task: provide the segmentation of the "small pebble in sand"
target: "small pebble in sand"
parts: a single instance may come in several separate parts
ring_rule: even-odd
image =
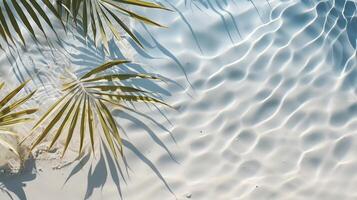
[[[192,196],[192,194],[191,193],[187,193],[186,196],[186,198],[191,198]]]

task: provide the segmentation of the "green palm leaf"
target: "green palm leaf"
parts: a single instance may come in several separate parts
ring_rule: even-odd
[[[94,152],[94,142],[96,126],[96,120],[101,127],[102,133],[110,149],[114,156],[123,155],[123,149],[121,136],[118,128],[117,123],[112,115],[108,106],[118,106],[125,108],[122,102],[134,102],[157,103],[169,106],[169,105],[156,98],[146,95],[150,92],[141,89],[122,85],[120,81],[131,79],[154,79],[158,80],[158,78],[149,75],[139,74],[116,74],[106,75],[105,71],[115,66],[127,63],[129,62],[125,60],[114,60],[101,65],[88,72],[80,78],[65,84],[63,90],[64,94],[39,120],[34,126],[31,134],[35,132],[41,125],[47,122],[47,124],[42,132],[34,138],[32,145],[32,150],[53,132],[54,134],[51,140],[50,149],[57,142],[59,138],[67,133],[63,151],[64,155],[70,144],[74,134],[79,133],[78,136],[80,140],[79,147],[79,155],[82,154],[86,133],[89,135],[92,149]],[[60,126],[55,130],[56,125]]]
[[[23,83],[8,94],[2,99],[0,101],[0,136],[8,135],[16,136],[17,135],[10,129],[15,125],[31,120],[31,118],[26,117],[34,113],[38,110],[36,109],[29,109],[17,111],[17,108],[23,104],[31,98],[35,93],[35,91],[18,100],[14,100],[15,96],[24,88],[27,82]],[[4,146],[9,149],[17,155],[20,156],[16,148],[4,139],[0,137],[0,145]],[[0,82],[0,90],[4,87],[4,83]]]
[[[62,16],[62,19],[67,20],[73,18],[76,24],[79,19],[82,22],[84,33],[87,37],[88,33],[88,30],[91,29],[93,34],[94,40],[97,41],[97,31],[99,34],[102,42],[106,49],[108,49],[108,40],[107,29],[109,29],[112,34],[117,40],[121,40],[121,36],[115,25],[119,25],[138,45],[142,46],[137,37],[124,22],[121,16],[128,17],[147,24],[162,27],[160,24],[148,18],[130,10],[126,7],[131,6],[135,6],[143,8],[160,9],[169,10],[158,4],[141,0],[57,0],[57,9]]]
[[[10,42],[14,43],[14,42],[17,37],[25,44],[25,40],[23,31],[19,28],[23,25],[29,32],[36,41],[37,39],[37,33],[35,30],[37,27],[46,36],[45,28],[41,22],[41,19],[56,33],[51,20],[50,20],[48,12],[44,10],[43,6],[38,3],[38,0],[3,0],[2,2],[3,6],[0,6],[0,37],[8,43]],[[51,13],[58,17],[60,20],[60,17],[50,1],[51,0],[41,0],[44,5],[49,9]]]
[[[108,43],[109,37],[106,31],[110,31],[117,40],[121,40],[121,35],[116,27],[120,27],[125,32],[139,45],[142,46],[136,35],[130,30],[127,24],[123,21],[123,17],[128,17],[147,24],[162,27],[164,27],[156,22],[127,8],[129,6],[134,6],[143,8],[160,9],[169,10],[158,4],[142,0],[57,0],[53,1],[49,0],[3,0],[0,6],[0,36],[7,44],[14,43],[18,37],[24,45],[26,44],[24,32],[20,27],[24,26],[36,41],[38,37],[38,28],[47,39],[45,24],[56,34],[57,34],[49,15],[54,15],[62,24],[65,27],[64,23],[71,19],[77,24],[78,20],[82,22],[84,33],[86,37],[91,29],[95,42],[98,35],[104,46],[108,51]]]

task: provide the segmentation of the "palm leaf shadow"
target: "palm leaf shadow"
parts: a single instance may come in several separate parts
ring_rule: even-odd
[[[84,199],[89,199],[93,193],[96,188],[103,188],[107,181],[109,174],[117,187],[118,194],[122,200],[121,179],[126,184],[127,184],[125,176],[130,177],[128,168],[131,172],[129,164],[124,159],[125,175],[117,160],[113,159],[111,154],[107,147],[103,144],[101,149],[100,156],[98,161],[95,165],[91,164],[87,177],[87,187]],[[162,183],[171,194],[175,196],[175,195],[170,186],[158,169],[156,168],[154,163],[152,162],[143,154],[130,142],[127,140],[123,139],[123,144],[125,148],[129,150],[133,153],[144,163],[149,167],[156,176],[160,179]],[[90,158],[89,153],[79,160],[77,164],[75,165],[65,181],[64,185],[74,176],[83,169],[83,168],[88,162]]]
[[[115,39],[120,40],[122,36],[115,26],[119,26],[126,33],[141,47],[140,42],[130,29],[127,24],[120,15],[124,15],[124,18],[132,19],[146,23],[158,27],[163,27],[162,25],[126,7],[134,7],[166,10],[170,10],[160,5],[149,1],[137,1],[127,0],[123,1],[107,0],[58,0],[54,1],[46,0],[11,0],[9,1],[3,1],[0,5],[0,37],[5,44],[16,46],[18,42],[25,47],[28,41],[26,37],[25,33],[29,33],[33,42],[39,43],[39,35],[43,35],[48,43],[52,45],[48,37],[49,31],[53,32],[60,43],[60,38],[57,33],[61,29],[55,26],[56,20],[62,25],[62,29],[67,31],[67,25],[70,19],[74,21],[74,27],[80,21],[84,30],[84,35],[88,36],[91,29],[94,41],[96,41],[98,36],[106,50],[109,50],[108,45],[108,35],[107,31],[111,32]],[[0,44],[0,49],[4,49],[1,43]],[[27,30],[22,30],[22,27]],[[51,19],[52,16],[55,20]]]
[[[192,5],[193,5],[202,12],[206,10],[211,10],[219,16],[224,25],[227,34],[232,44],[233,43],[234,45],[234,41],[233,36],[230,30],[229,29],[229,24],[230,22],[226,19],[225,15],[220,12],[221,11],[225,12],[230,18],[231,23],[234,27],[239,37],[239,39],[242,39],[242,35],[239,29],[238,23],[236,19],[234,17],[232,13],[222,7],[224,6],[221,5],[221,1],[214,0],[216,7],[211,1],[211,0],[206,1],[198,0],[200,1],[189,0],[185,0],[185,6],[190,5],[190,6],[192,10]],[[182,17],[188,26],[188,22]]]
[[[169,191],[174,195],[174,193],[169,185],[165,179],[160,172],[150,160],[136,148],[133,144],[126,140],[123,140],[123,144],[126,148],[130,150],[138,157],[149,167],[151,168],[151,169],[162,182]]]
[[[8,194],[11,199],[14,197],[10,195],[13,194],[19,199],[23,200],[27,200],[27,197],[24,188],[26,185],[26,183],[31,181],[35,179],[37,175],[36,172],[36,164],[34,159],[32,158],[31,158],[27,160],[26,159],[25,168],[23,168],[19,174],[10,175],[0,174],[0,188],[2,188]]]
[[[63,41],[64,45],[69,45],[76,50],[68,55],[75,65],[82,66],[75,72],[82,75],[89,70],[97,67],[98,63],[103,63],[105,60],[113,58],[117,59],[124,57],[121,50],[113,39],[109,41],[110,53],[108,56],[103,48],[96,48],[94,41],[89,38],[86,38],[80,35],[75,35],[75,39],[80,42],[80,45],[74,45],[69,42]],[[108,151],[107,147],[105,145],[101,145],[100,152],[100,156],[96,165],[91,164],[88,174],[88,185],[85,198],[88,198],[92,195],[95,188],[103,187],[106,181],[108,176],[111,176],[115,184],[116,184],[119,195],[122,196],[120,187],[121,181],[126,182],[125,175],[128,176],[130,168],[125,159],[125,157],[123,157],[125,172],[123,171],[118,163],[118,160],[112,157],[112,153]],[[150,80],[134,80],[124,84],[131,87],[142,88],[153,93],[155,98],[161,98],[161,95],[171,96],[170,92],[157,83]],[[172,192],[168,184],[153,163],[147,158],[133,145],[123,140],[123,146],[134,152],[140,159],[150,167],[168,189]],[[133,116],[125,115],[127,120],[132,120],[133,122],[143,126],[145,130],[149,133],[154,142],[163,148],[170,154],[171,158],[175,161],[174,157],[169,150],[161,140],[151,129],[142,122]],[[127,63],[119,68],[112,69],[112,73],[132,73],[149,74],[146,69],[140,65],[133,63]],[[90,159],[90,155],[87,154],[79,160],[70,173],[64,183],[64,187],[67,182],[87,165]],[[137,114],[153,123],[166,132],[169,132],[169,130],[151,117],[139,112],[135,108],[129,108],[130,111]],[[161,76],[155,75],[168,82],[173,82],[173,81]],[[164,114],[160,109],[156,107],[163,116]],[[122,117],[122,115],[118,115],[117,117]],[[116,114],[115,110],[112,114]]]
[[[20,124],[32,120],[29,116],[37,111],[37,109],[19,109],[22,105],[26,103],[30,98],[32,98],[36,91],[30,93],[17,99],[15,99],[18,95],[24,88],[29,81],[26,81],[21,84],[10,92],[6,93],[1,90],[6,83],[0,82],[0,88],[1,92],[6,94],[0,101],[0,136],[6,136],[17,137],[17,134],[12,128]],[[26,160],[20,147],[16,146],[9,142],[5,138],[1,137],[0,140],[0,145],[8,149],[14,154],[15,154],[19,162],[21,167],[25,165],[25,168],[14,174],[13,176],[11,172],[7,172],[6,167],[3,171],[6,173],[1,172],[0,177],[1,188],[9,193],[7,194],[13,193],[21,199],[26,199],[26,195],[23,189],[25,182],[32,180],[37,176],[31,172],[34,167],[35,169],[35,161],[31,158]]]
[[[171,59],[172,59],[182,72],[184,75],[187,82],[191,88],[194,88],[192,84],[189,79],[188,75],[183,65],[179,59],[168,49],[161,44],[152,34],[147,28],[144,24],[141,24],[144,29],[154,43],[154,46],[160,50],[165,56]],[[180,87],[182,87],[181,85]]]
[[[31,55],[28,56],[29,61],[24,60],[24,56],[25,58],[27,54],[26,52],[21,52],[16,49],[15,48],[15,53],[11,51],[9,52],[9,56],[6,54],[8,60],[12,67],[11,69],[15,77],[18,82],[23,82],[29,79],[34,80],[38,80],[41,84],[43,86],[45,85],[45,81],[43,79],[44,77],[40,74],[46,70],[46,66],[48,66],[53,63],[56,63],[56,57],[53,52],[52,48],[44,50],[44,48],[37,48],[36,53],[40,54],[43,59],[42,60],[41,67],[39,67],[39,64],[34,61]],[[50,53],[50,55],[44,55],[43,51],[47,51],[48,50]]]
[[[180,10],[174,5],[167,0],[165,0],[171,7],[172,8],[176,11],[187,26],[189,29],[194,39],[196,44],[199,49],[201,54],[203,54],[203,51],[198,39],[197,35],[196,35],[194,30],[192,26],[190,25],[189,20],[186,19],[186,18]]]
[[[124,59],[125,57],[122,52],[122,48],[118,46],[117,41],[113,38],[108,41],[108,44],[110,51],[106,53],[104,46],[97,47],[94,40],[84,34],[83,28],[81,22],[78,22],[74,36],[75,40],[80,45],[76,45],[68,41],[63,40],[62,43],[66,47],[75,49],[76,53],[70,52],[66,52],[69,54],[68,56],[72,63],[76,65],[87,66],[78,70],[79,74],[83,69],[83,72],[89,68],[93,68],[101,64],[108,59]],[[133,32],[136,36],[145,49],[152,49],[159,45],[161,51],[168,57],[172,58],[179,67],[184,71],[183,66],[177,58],[169,51],[164,47],[157,42],[153,45],[152,45],[142,37],[139,33],[134,30]],[[146,69],[139,65],[134,63],[130,63],[125,66],[125,68],[121,68],[119,72],[123,72],[142,73],[147,73]],[[136,52],[137,52],[142,56],[149,59],[157,59],[156,57],[152,56],[146,51],[141,48],[133,41],[131,37],[128,37],[128,40],[131,46],[133,46]],[[150,87],[155,88],[154,92],[163,94],[169,96],[169,92],[158,86],[154,83],[149,81],[144,84],[136,85],[142,87]],[[168,83],[176,85],[178,87],[183,89],[184,87],[172,80],[162,76],[154,74],[164,80]]]
[[[229,27],[230,23],[234,28],[235,31],[239,37],[240,41],[244,37],[240,30],[238,20],[234,17],[233,13],[226,9],[225,9],[223,5],[228,5],[229,1],[231,1],[234,5],[238,7],[240,2],[236,0],[185,0],[185,7],[190,6],[191,10],[194,7],[203,12],[206,10],[211,10],[218,15],[223,23],[230,41],[234,44],[234,41],[233,36],[234,36],[229,29]],[[264,22],[264,19],[261,13],[256,4],[258,4],[253,0],[245,0],[249,2],[251,2],[250,3],[257,14],[261,22]],[[269,1],[270,0],[265,0],[265,5],[266,3],[271,11],[272,7]],[[226,16],[224,15],[229,15],[229,19],[228,20]]]
[[[96,45],[99,38],[105,49],[109,52],[108,40],[109,36],[108,33],[111,33],[112,37],[119,41],[120,41],[123,34],[118,31],[117,26],[138,44],[136,45],[142,46],[142,45],[130,28],[124,19],[131,19],[145,23],[157,27],[163,27],[162,25],[140,14],[133,9],[129,9],[129,7],[136,7],[141,9],[146,8],[151,9],[170,10],[159,4],[150,1],[142,0],[138,1],[128,0],[123,0],[119,1],[115,0],[57,0],[54,4],[57,10],[59,18],[62,20],[62,23],[68,23],[69,20],[73,20],[75,25],[80,22],[83,29],[83,35],[87,36],[92,35]]]
[[[94,41],[89,38],[85,38],[82,34],[82,29],[79,25],[78,29],[79,35],[75,35],[76,41],[80,44],[76,46],[70,43],[64,41],[65,44],[73,48],[76,52],[69,55],[71,61],[74,65],[81,66],[87,66],[78,69],[75,73],[81,74],[85,73],[89,69],[93,68],[103,63],[107,60],[124,59],[125,57],[122,52],[123,51],[117,44],[116,40],[112,39],[107,42],[110,48],[109,54],[106,53],[103,47],[101,48],[97,48]],[[124,65],[117,69],[113,70],[114,73],[140,73],[145,74],[154,75],[158,77],[168,83],[178,85],[177,83],[169,79],[158,74],[154,74],[150,73],[142,66],[138,64],[133,62],[134,63],[128,63]],[[136,86],[150,91],[162,95],[171,96],[170,92],[154,82],[145,80],[139,80],[132,82],[127,82],[128,86]],[[160,97],[159,95],[154,97]],[[140,41],[142,41],[141,38],[140,36]]]
[[[36,0],[32,1],[22,0],[21,1],[15,0],[10,1],[3,1],[0,5],[0,39],[8,45],[17,45],[19,39],[21,44],[25,47],[29,39],[36,43],[40,42],[38,37],[40,32],[45,38],[48,43],[49,41],[47,36],[50,29],[56,35],[57,39],[59,38],[55,29],[54,25],[54,21],[50,21],[50,14],[48,13],[57,14],[52,11],[46,12],[45,8],[50,8],[50,4],[41,4],[46,1],[40,2]],[[26,37],[25,32],[30,34],[31,39]],[[0,44],[0,48],[4,50],[3,46]],[[23,27],[26,31],[20,29]]]
[[[85,196],[90,197],[95,187],[102,187],[108,178],[103,178],[110,175],[117,186],[119,194],[121,194],[120,189],[120,180],[125,180],[124,175],[116,161],[108,151],[106,145],[102,145],[99,161],[97,165],[90,168],[89,174],[89,185]],[[76,53],[72,53],[68,56],[73,59],[73,63],[80,66],[86,66],[83,68],[79,68],[77,73],[82,75],[89,70],[93,70],[97,65],[98,63],[102,63],[104,59],[108,59],[108,55],[105,54],[104,50],[95,48],[94,41],[87,39],[87,40],[80,36],[76,36],[83,46],[87,46],[89,48],[84,48],[72,45],[72,47],[76,49]],[[126,83],[130,86],[139,88],[143,88],[149,91],[156,93],[158,98],[162,95],[171,95],[170,92],[163,88],[158,84],[149,80],[143,80],[141,81],[133,81]],[[112,70],[113,73],[135,73],[148,74],[146,69],[136,64],[128,64],[117,69]],[[166,186],[168,186],[168,184],[156,168],[153,163],[144,156],[135,148],[129,145],[126,145],[130,147],[135,151],[135,155],[140,155],[142,159],[155,173]],[[80,161],[74,167],[64,183],[64,185],[88,163],[90,156],[87,155],[80,159]],[[108,43],[112,50],[109,57],[123,57],[120,50],[116,45],[115,41],[112,40]],[[168,151],[168,149],[160,139],[160,138],[156,136],[152,130],[145,126],[146,130],[150,133],[155,142]],[[141,116],[146,116],[146,118],[167,132],[169,132],[167,128],[155,121],[154,119],[139,112],[134,109],[131,109],[132,112],[135,112]],[[99,184],[91,184],[91,180],[96,179]],[[125,164],[126,174],[128,173],[129,166]],[[111,170],[104,169],[103,166],[107,167]],[[126,162],[124,156],[124,164]],[[96,176],[100,173],[100,177]],[[165,113],[159,112],[163,115]],[[136,119],[132,117],[129,119]],[[169,83],[170,80],[166,79]],[[170,152],[171,157],[173,157]]]
[[[153,130],[152,130],[143,122],[134,116],[126,112],[123,112],[119,110],[114,110],[113,113],[113,115],[118,117],[119,118],[128,120],[148,133],[152,140],[158,145],[166,151],[171,158],[171,159],[177,163],[178,163],[174,156],[168,148],[159,137],[155,134]],[[165,129],[162,129],[168,131],[167,129],[161,126],[161,127]],[[172,136],[171,132],[167,132],[171,135]],[[155,124],[159,124],[156,122],[155,120]],[[173,139],[175,142],[174,138]]]

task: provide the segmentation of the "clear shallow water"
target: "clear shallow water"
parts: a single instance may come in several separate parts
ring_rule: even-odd
[[[130,141],[136,146],[137,152],[128,146],[127,157],[131,169],[126,183],[120,178],[122,195],[126,199],[327,199],[356,199],[355,187],[357,183],[356,170],[357,87],[356,30],[356,2],[351,0],[321,1],[268,1],[254,1],[254,5],[247,1],[180,1],[175,3],[162,0],[161,2],[176,12],[161,15],[146,13],[166,25],[169,29],[160,29],[134,24],[135,30],[142,34],[147,51],[127,52],[134,61],[147,65],[143,70],[167,77],[176,83],[157,85],[144,85],[164,96],[169,103],[179,108],[177,112],[163,109],[164,116],[154,108],[143,108],[145,113],[154,119],[156,123],[144,117],[138,121],[123,113],[117,112]],[[92,199],[111,199],[118,194],[115,176],[100,165],[86,166],[62,188],[63,182],[74,167],[64,167],[59,175],[48,168],[48,164],[39,162],[43,172],[37,174],[37,178],[26,181],[25,193],[29,199],[51,197],[55,194],[61,194],[61,198],[76,199],[86,196]],[[70,53],[68,60],[73,66],[94,65],[107,58],[99,51],[88,47],[72,37],[65,46]],[[38,195],[37,189],[45,186],[49,193]],[[46,185],[47,180],[54,177],[59,180],[50,186]],[[36,62],[42,64],[38,60],[46,60],[37,53],[31,53],[39,57]],[[88,180],[89,184],[84,184],[83,180]],[[174,141],[168,132],[174,136]]]

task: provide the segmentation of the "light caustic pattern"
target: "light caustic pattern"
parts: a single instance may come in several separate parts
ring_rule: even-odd
[[[356,49],[357,19],[356,2],[351,0],[321,1],[270,1],[271,7],[263,1],[256,1],[260,15],[248,2],[243,1],[239,9],[239,1],[194,1],[199,7],[187,2],[175,5],[183,16],[167,21],[168,27],[177,27],[170,33],[152,33],[159,41],[178,59],[163,64],[162,71],[184,85],[186,77],[179,71],[168,71],[167,66],[183,65],[193,89],[171,90],[173,95],[172,104],[180,106],[180,111],[167,117],[172,120],[173,125],[172,132],[178,143],[169,146],[180,164],[167,165],[167,160],[160,150],[150,153],[159,159],[155,162],[172,184],[179,197],[189,196],[194,199],[357,199],[355,188],[357,181],[355,170],[357,166],[357,134],[357,68]],[[162,194],[154,185],[147,192],[153,195]],[[242,38],[237,33],[230,16],[234,18]],[[186,98],[182,97],[191,92],[192,96]],[[160,44],[152,43],[160,50]],[[183,19],[188,20],[191,30]],[[192,10],[186,8],[190,5]]]
[[[356,56],[357,2],[353,0],[256,0],[252,1],[224,0],[184,0],[178,1],[160,0],[165,5],[176,12],[163,16],[152,15],[169,29],[144,28],[141,24],[135,24],[134,28],[141,33],[146,52],[139,50],[134,59],[153,68],[147,69],[171,79],[176,83],[157,88],[148,84],[162,94],[172,94],[166,102],[178,108],[178,112],[163,110],[166,118],[154,109],[144,112],[157,122],[143,118],[143,123],[125,115],[119,116],[128,137],[142,155],[125,151],[130,168],[130,181],[121,185],[124,199],[188,199],[330,199],[356,199],[357,173],[357,60]],[[86,172],[72,178],[65,188],[67,195],[82,197],[80,186],[87,178]],[[92,193],[91,199],[112,199],[117,193],[115,182],[105,179],[106,183],[102,191]],[[31,182],[26,189],[27,198],[36,197],[36,188],[54,174],[49,172]],[[61,188],[63,181],[50,187],[56,193],[57,184]],[[162,183],[164,178],[172,192]],[[168,131],[172,133],[173,141]]]

